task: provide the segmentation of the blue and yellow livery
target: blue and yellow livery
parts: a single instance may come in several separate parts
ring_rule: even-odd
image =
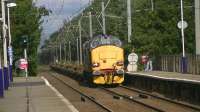
[[[86,42],[83,47],[84,49],[84,77],[91,82],[95,84],[121,84],[124,80],[124,51],[121,47],[122,43],[121,42],[118,38],[111,36],[99,35],[89,41]]]

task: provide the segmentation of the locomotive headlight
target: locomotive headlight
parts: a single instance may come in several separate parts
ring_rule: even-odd
[[[124,74],[124,70],[123,69],[119,69],[115,72],[117,72],[117,74]]]
[[[100,64],[98,63],[93,63],[92,66],[95,67],[99,67]]]

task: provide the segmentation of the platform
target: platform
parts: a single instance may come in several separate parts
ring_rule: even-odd
[[[176,99],[178,101],[182,101],[191,103],[200,106],[200,75],[184,74],[172,72],[167,72],[157,71],[143,72],[127,72],[127,74],[125,76],[125,81],[127,85],[133,86],[136,88],[148,91],[154,93],[159,93],[159,94],[172,99]]]
[[[40,77],[29,77],[26,81],[26,78],[22,78],[17,77],[19,78],[14,78],[14,81],[9,89],[10,90],[5,91],[5,93],[4,98],[0,99],[0,112],[78,112],[74,106],[66,99],[53,87],[43,78],[43,79]]]
[[[147,72],[144,71],[140,72],[127,72],[127,74],[131,75],[140,76],[152,78],[163,80],[174,81],[182,82],[191,83],[200,84],[200,75],[185,74],[173,72],[169,72],[157,71],[149,71]]]

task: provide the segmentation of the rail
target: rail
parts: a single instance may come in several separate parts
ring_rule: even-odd
[[[127,89],[131,91],[137,92],[137,93],[146,95],[159,99],[169,102],[175,104],[183,106],[194,110],[200,111],[200,108],[196,106],[191,105],[182,103],[180,102],[175,101],[162,97],[160,97],[158,96],[144,91],[132,88],[125,86],[119,86],[122,88]]]
[[[130,101],[132,101],[139,104],[151,109],[156,111],[159,112],[165,112],[165,111],[158,108],[152,106],[144,103],[140,101],[138,101],[134,99],[129,96],[126,96],[118,93],[105,88],[101,87],[101,89],[106,91],[114,95],[116,95],[124,98]]]
[[[61,79],[54,75],[50,75],[62,83],[76,92],[82,96],[86,97],[88,99],[96,104],[105,110],[109,112],[113,112],[114,111],[110,109],[104,105],[100,103],[91,97],[87,95],[75,88],[71,86]]]

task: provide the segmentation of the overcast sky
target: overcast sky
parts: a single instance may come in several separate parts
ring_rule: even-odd
[[[63,20],[64,20],[71,16],[76,12],[80,10],[80,8],[85,6],[85,5],[89,3],[90,0],[36,0],[36,5],[39,6],[44,6],[48,9],[52,11],[52,15],[51,13],[50,16],[42,18],[44,19],[44,22],[42,26],[43,28],[42,36],[41,41],[41,45],[44,41],[44,40],[48,39],[51,34],[59,29],[63,24]]]

